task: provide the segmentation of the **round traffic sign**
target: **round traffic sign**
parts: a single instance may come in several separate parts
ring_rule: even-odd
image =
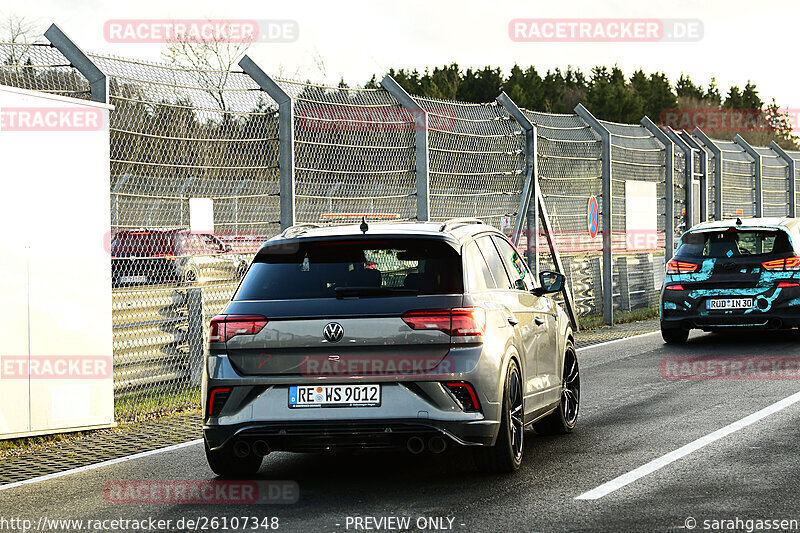
[[[588,202],[587,212],[588,230],[590,238],[594,239],[597,235],[599,230],[599,213],[598,202],[595,196],[591,195]]]

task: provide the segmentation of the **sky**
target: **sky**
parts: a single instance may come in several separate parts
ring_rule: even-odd
[[[775,100],[783,108],[800,108],[800,71],[797,60],[800,1],[676,0],[657,2],[641,0],[496,1],[381,1],[313,1],[229,0],[225,2],[202,0],[134,0],[129,2],[90,0],[3,0],[0,16],[19,15],[43,28],[55,21],[83,50],[159,60],[160,44],[110,43],[104,38],[104,22],[122,19],[287,19],[297,21],[300,37],[289,43],[254,43],[248,53],[267,73],[336,84],[342,77],[350,86],[363,85],[374,73],[380,78],[390,68],[415,68],[420,69],[456,62],[462,67],[499,66],[507,73],[514,64],[535,66],[540,73],[555,67],[577,66],[588,74],[594,65],[619,65],[628,76],[636,69],[665,72],[673,82],[684,72],[704,87],[714,76],[722,89],[755,81],[763,101]],[[509,35],[509,20],[520,18],[613,18],[699,19],[703,25],[703,39],[694,42],[620,43],[513,42]]]

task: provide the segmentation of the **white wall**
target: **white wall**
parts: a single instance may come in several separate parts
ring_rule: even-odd
[[[111,368],[112,354],[111,276],[107,240],[110,233],[108,105],[0,86],[0,226],[2,233],[0,260],[0,438],[75,428],[113,424],[113,377],[39,379],[9,379],[3,376],[2,357],[27,356],[32,360],[49,356],[106,358]],[[72,121],[89,118],[88,128],[68,131],[65,123],[46,124],[34,130],[36,123],[19,124],[20,111],[38,119],[55,113]],[[92,126],[92,119],[100,118],[97,127]]]

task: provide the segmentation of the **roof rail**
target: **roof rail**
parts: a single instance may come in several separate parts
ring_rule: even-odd
[[[459,218],[453,218],[446,221],[440,226],[439,231],[442,232],[459,227],[466,225],[473,224],[483,224],[483,221],[477,218],[467,217],[461,217]]]
[[[296,237],[302,234],[311,229],[322,227],[320,224],[310,223],[300,223],[289,227],[282,232],[280,236],[283,238],[289,238]]]

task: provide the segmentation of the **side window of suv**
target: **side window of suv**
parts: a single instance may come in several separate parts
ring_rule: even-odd
[[[467,275],[467,282],[469,290],[477,292],[495,288],[494,281],[482,254],[475,242],[470,242],[464,247],[465,267],[465,271]]]
[[[476,240],[496,283],[497,288],[502,289],[510,289],[514,287],[504,266],[501,258],[490,236],[481,237]]]
[[[516,287],[528,291],[534,288],[532,276],[526,266],[522,258],[514,247],[504,239],[494,235],[492,238],[499,251],[506,269],[515,282],[521,279],[525,287]]]

